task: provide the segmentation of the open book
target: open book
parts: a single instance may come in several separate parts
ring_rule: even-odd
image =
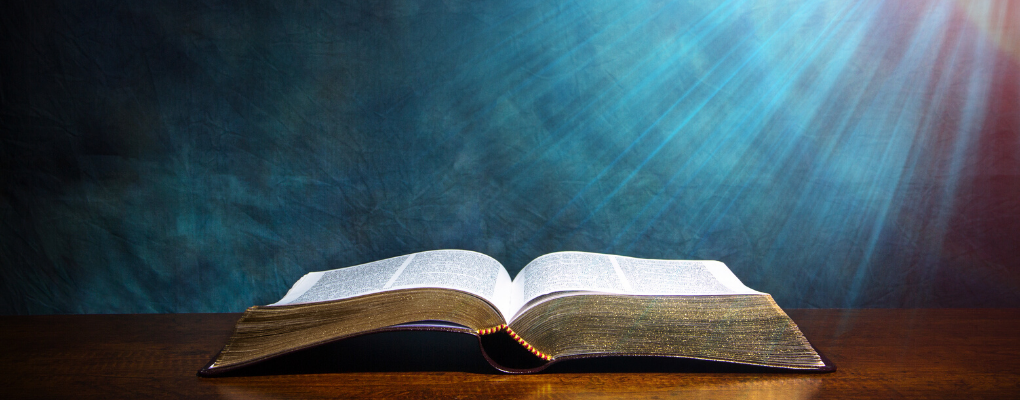
[[[355,266],[304,275],[278,303],[249,308],[239,320],[228,343],[200,375],[212,376],[300,349],[367,333],[397,330],[444,330],[478,335],[489,363],[504,372],[531,372],[543,369],[553,362],[575,358],[622,355],[677,357],[800,370],[829,371],[835,368],[821,357],[770,295],[747,288],[721,261],[652,260],[583,252],[548,253],[532,261],[512,280],[502,264],[484,254],[460,250],[442,250],[417,253]],[[496,343],[511,342],[528,356],[523,359],[492,350]]]

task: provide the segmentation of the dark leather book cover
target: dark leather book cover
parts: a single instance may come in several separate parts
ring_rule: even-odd
[[[627,354],[601,354],[570,356],[547,359],[538,355],[508,330],[502,328],[485,335],[464,327],[441,322],[423,322],[397,325],[303,348],[296,348],[285,353],[226,367],[211,368],[215,358],[197,373],[201,377],[334,372],[452,370],[486,373],[499,371],[512,374],[533,373],[549,369],[559,372],[634,372],[649,371],[704,372],[792,372],[819,373],[836,371],[836,366],[815,348],[825,365],[818,368],[786,368],[717,360],[705,360],[683,357]]]

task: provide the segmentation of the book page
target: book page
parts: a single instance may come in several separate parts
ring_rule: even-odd
[[[300,279],[281,300],[270,305],[287,305],[335,300],[392,290],[411,288],[442,288],[458,290],[478,295],[492,303],[502,312],[509,308],[511,280],[504,267],[494,259],[481,253],[461,250],[439,250],[411,254],[360,265],[327,271],[309,273]]]
[[[737,294],[762,294],[743,285],[722,262],[714,261],[663,260],[642,259],[612,255],[578,252],[561,252],[544,255],[536,259],[523,268],[514,280],[511,308],[515,314],[528,302],[538,297],[552,293],[568,291],[600,292],[637,295],[704,295]]]
[[[511,307],[515,312],[530,300],[549,293],[572,290],[613,292],[614,293],[625,293],[626,291],[608,255],[578,252],[559,252],[541,256],[522,268],[514,280]]]
[[[696,261],[686,260],[665,260],[643,259],[610,255],[628,281],[631,287],[630,294],[665,295],[706,295],[729,294],[763,294],[747,287],[732,273],[726,265],[719,261],[701,260]]]

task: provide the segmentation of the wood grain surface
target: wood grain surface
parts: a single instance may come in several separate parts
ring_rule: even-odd
[[[568,362],[536,375],[508,375],[495,372],[480,357],[473,336],[449,333],[421,333],[417,336],[379,335],[348,340],[285,357],[228,377],[200,378],[194,374],[223,346],[239,314],[82,315],[0,317],[0,397],[9,398],[232,398],[243,399],[396,397],[409,398],[661,398],[678,397],[782,399],[841,398],[1020,398],[1020,309],[883,309],[849,310],[804,309],[787,311],[814,344],[837,365],[838,371],[826,374],[787,373],[693,361],[638,358],[619,358]]]

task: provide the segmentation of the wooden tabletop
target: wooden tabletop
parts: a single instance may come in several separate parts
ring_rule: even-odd
[[[0,317],[0,394],[3,398],[340,398],[365,397],[444,398],[615,398],[619,397],[654,398],[679,397],[795,399],[834,398],[1020,398],[1020,309],[879,309],[857,310],[804,309],[788,311],[814,345],[837,365],[838,371],[826,374],[783,373],[687,361],[632,358],[569,362],[536,375],[509,375],[497,373],[484,363],[472,336],[449,333],[417,332],[425,336],[385,336],[351,339],[289,356],[234,377],[200,378],[196,374],[224,344],[239,314],[89,315]]]

